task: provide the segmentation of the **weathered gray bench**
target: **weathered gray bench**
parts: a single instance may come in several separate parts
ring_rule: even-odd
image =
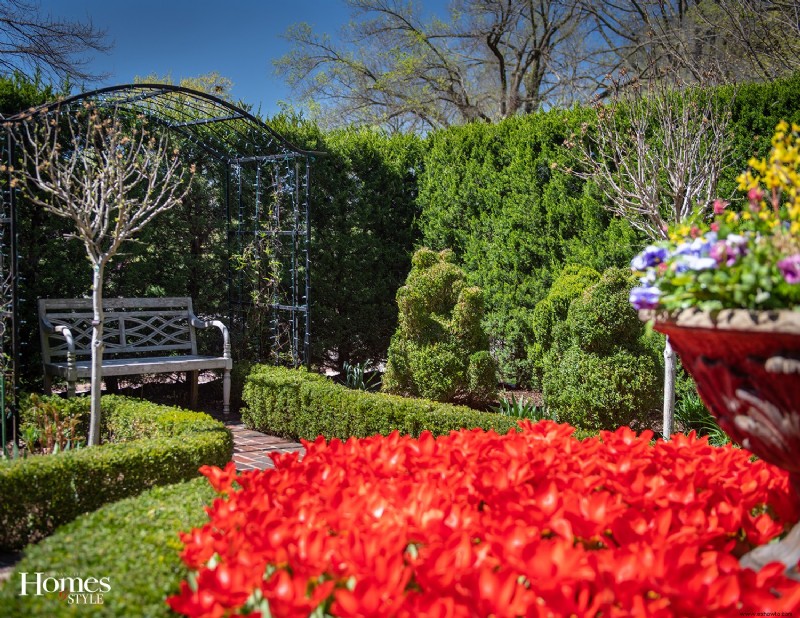
[[[230,374],[232,363],[229,333],[224,324],[217,320],[204,321],[196,317],[193,311],[191,298],[117,298],[104,300],[104,354],[102,366],[103,377],[161,373],[187,372],[192,408],[197,405],[197,377],[200,370],[223,369],[223,412],[228,415],[230,396]],[[91,377],[92,303],[91,299],[40,299],[38,304],[45,391],[50,393],[53,375],[68,381],[68,396],[74,395],[76,379]],[[223,340],[223,353],[222,357],[198,355],[195,329],[213,327],[221,329]]]

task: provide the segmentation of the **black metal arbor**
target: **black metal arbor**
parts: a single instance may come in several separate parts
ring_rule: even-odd
[[[227,217],[228,259],[228,297],[232,330],[241,334],[239,354],[265,360],[297,366],[309,363],[309,269],[310,222],[309,199],[310,163],[318,153],[297,148],[251,113],[213,95],[173,85],[153,84],[132,84],[94,90],[35,108],[4,120],[5,135],[0,143],[4,165],[0,214],[0,332],[5,376],[15,385],[20,351],[19,330],[19,290],[17,234],[17,197],[12,180],[15,151],[13,132],[7,127],[36,115],[67,114],[87,104],[145,119],[164,130],[170,131],[224,167],[222,190]]]

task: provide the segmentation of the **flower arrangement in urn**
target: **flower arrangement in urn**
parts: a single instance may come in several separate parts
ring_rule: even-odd
[[[792,499],[800,506],[800,126],[779,123],[768,158],[750,160],[749,167],[738,179],[739,189],[747,193],[747,204],[738,212],[719,199],[713,205],[713,220],[704,222],[699,214],[670,231],[668,239],[648,247],[632,260],[632,269],[640,275],[640,285],[632,290],[630,299],[642,319],[653,320],[655,329],[667,335],[686,369],[695,379],[700,396],[728,435],[762,459],[789,471]],[[742,558],[742,564],[757,568],[773,561],[782,561],[795,578],[800,579],[800,522],[780,542],[759,547]]]
[[[748,170],[738,178],[739,189],[746,192],[748,203],[742,212],[735,212],[722,200],[714,201],[714,221],[705,223],[698,214],[671,231],[668,240],[649,246],[632,261],[632,268],[640,274],[640,285],[632,290],[630,300],[637,309],[662,309],[673,310],[695,307],[711,311],[728,308],[763,310],[793,308],[800,305],[800,126],[782,122],[777,127],[769,157],[761,160],[751,159]]]

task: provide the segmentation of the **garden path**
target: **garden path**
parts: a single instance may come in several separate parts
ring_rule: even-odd
[[[234,449],[233,460],[236,464],[236,470],[241,471],[252,470],[256,469],[261,470],[274,467],[270,454],[303,451],[303,446],[297,442],[274,436],[269,435],[246,428],[239,417],[232,414],[230,419],[216,414],[212,414],[223,422],[231,430],[234,440]]]

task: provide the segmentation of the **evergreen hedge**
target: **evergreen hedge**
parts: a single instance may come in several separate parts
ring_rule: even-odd
[[[329,153],[313,162],[311,172],[312,237],[311,274],[312,360],[342,363],[384,358],[397,323],[396,292],[409,272],[412,249],[421,243],[436,250],[451,248],[468,275],[468,283],[483,288],[486,302],[485,325],[505,378],[526,385],[532,379],[533,311],[566,264],[581,264],[601,272],[611,266],[625,266],[646,241],[625,222],[605,212],[598,188],[567,173],[576,161],[562,142],[585,123],[593,124],[596,113],[587,107],[518,116],[494,124],[474,123],[433,132],[424,137],[354,129],[325,132],[310,122],[285,113],[269,120],[272,127],[300,146]],[[225,213],[214,190],[225,184],[222,171],[204,187],[197,187],[183,206],[161,216],[107,273],[108,295],[193,295],[202,312],[221,316],[227,307]],[[73,265],[84,263],[80,244],[46,242],[65,233],[64,224],[39,210],[20,206],[19,219],[22,312],[33,316],[38,296],[78,297],[90,291],[90,276]],[[722,96],[736,96],[732,107],[733,163],[718,186],[721,198],[735,197],[735,177],[750,156],[765,156],[777,121],[800,122],[800,73],[768,84],[747,84],[723,89]],[[8,113],[49,98],[45,89],[13,80],[0,81],[0,107]],[[21,346],[31,380],[39,375],[35,320],[21,325]]]
[[[204,414],[122,397],[108,396],[101,399],[106,430],[119,442],[48,455],[31,456],[27,458],[0,462],[0,549],[17,549],[51,534],[56,527],[72,520],[80,514],[93,511],[107,503],[137,494],[150,487],[175,483],[195,477],[202,465],[224,466],[232,457],[233,441],[230,431],[221,423]]]
[[[486,299],[486,326],[506,380],[530,384],[529,348],[533,345],[532,324],[534,306],[543,299],[564,264],[579,264],[600,270],[629,261],[642,240],[625,221],[613,218],[603,208],[591,186],[566,172],[574,164],[573,155],[562,143],[581,123],[591,121],[592,110],[577,109],[569,111],[554,111],[509,119],[495,124],[474,123],[431,134],[420,185],[420,201],[423,206],[420,222],[425,244],[435,249],[452,248],[468,273],[469,283],[483,288]]]
[[[137,496],[119,501],[79,517],[39,543],[26,548],[25,555],[9,578],[0,588],[0,616],[35,618],[55,618],[80,615],[126,618],[137,616],[174,616],[165,602],[166,596],[177,593],[180,582],[189,574],[179,555],[182,546],[178,533],[203,525],[208,519],[203,507],[211,503],[216,494],[205,478],[198,478],[187,482],[151,489]],[[43,577],[57,577],[61,576],[109,578],[110,590],[103,594],[102,604],[82,605],[59,598],[58,593],[20,596],[21,573],[27,573],[27,581],[34,580],[37,572],[44,573]]]
[[[505,379],[535,386],[535,359],[530,355],[536,342],[534,309],[566,265],[583,265],[601,272],[612,266],[625,267],[647,240],[625,222],[606,213],[599,190],[592,182],[580,180],[568,172],[577,165],[574,153],[563,145],[565,139],[596,122],[595,110],[578,107],[511,118],[494,124],[472,123],[430,133],[419,180],[420,225],[425,245],[434,249],[452,248],[467,271],[469,283],[483,288],[486,298],[486,326]],[[800,123],[800,74],[772,82],[721,88],[720,97],[735,97],[731,110],[732,153],[719,186],[720,198],[736,198],[735,179],[751,156],[763,156],[769,151],[769,141],[779,119]]]
[[[323,376],[305,371],[259,365],[253,368],[245,383],[243,398],[246,407],[242,409],[242,419],[249,428],[294,439],[312,440],[321,435],[328,438],[364,437],[377,434],[387,435],[395,430],[416,437],[426,429],[435,435],[446,434],[453,430],[479,428],[504,433],[516,426],[517,420],[500,414],[480,412],[467,407],[378,393],[349,389],[334,383]]]

